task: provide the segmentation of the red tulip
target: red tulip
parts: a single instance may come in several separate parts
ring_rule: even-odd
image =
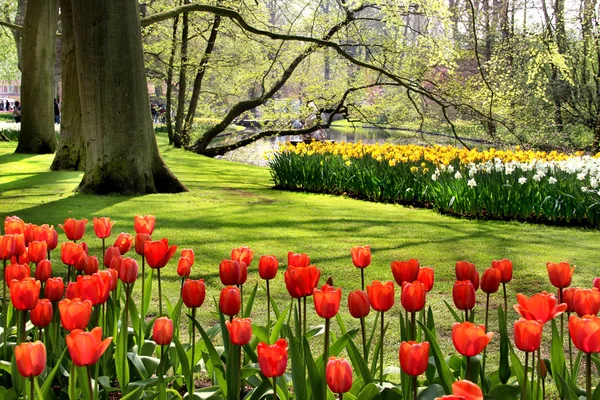
[[[304,253],[300,254],[292,253],[294,252],[289,252],[288,255],[288,267],[301,267],[305,268],[309,266],[310,264],[310,259],[308,255]]]
[[[574,305],[575,292],[581,288],[572,287],[568,287],[570,288],[566,288],[562,289],[562,298],[564,303],[568,305],[565,311],[569,313],[575,311],[575,303]]]
[[[221,312],[226,315],[233,316],[239,313],[241,306],[241,300],[240,291],[237,287],[233,286],[226,286],[221,290],[219,303]]]
[[[401,287],[404,282],[413,282],[418,280],[418,275],[420,267],[419,262],[415,259],[411,259],[406,261],[392,261],[391,266],[392,273],[397,284]]]
[[[38,225],[33,224],[29,223],[26,223],[25,226],[24,236],[25,242],[26,247],[30,242],[35,241],[35,233],[38,228]]]
[[[93,225],[95,233],[98,238],[103,239],[108,238],[111,234],[112,227],[115,223],[110,221],[110,218],[106,217],[102,217],[98,218],[94,217],[93,220]]]
[[[500,269],[494,268],[493,267],[485,270],[481,277],[481,287],[482,291],[488,294],[496,293],[498,290],[501,282],[501,278],[502,274]]]
[[[231,253],[231,258],[232,260],[236,260],[240,262],[244,262],[248,267],[251,263],[253,258],[254,252],[247,246],[241,246],[241,247],[233,249]]]
[[[18,256],[22,254],[26,251],[25,242],[23,234],[18,234],[14,235],[10,234],[5,235],[0,237],[0,259],[4,260],[8,260],[14,256]]]
[[[369,266],[371,262],[372,258],[370,248],[369,246],[358,246],[351,248],[351,253],[352,261],[355,267],[360,268],[365,268]]]
[[[15,308],[22,311],[27,311],[33,309],[37,304],[39,297],[41,286],[40,282],[32,278],[25,278],[19,281],[13,280],[10,285],[10,291],[11,301]]]
[[[67,218],[64,223],[59,225],[64,231],[68,239],[74,241],[80,240],[84,236],[85,230],[85,226],[88,221],[87,219],[77,220],[73,218]]]
[[[469,280],[472,284],[476,292],[479,288],[479,275],[477,270],[474,264],[467,261],[457,261],[455,267],[455,272],[457,281],[462,281]]]
[[[597,288],[599,291],[600,289],[600,277],[599,279],[598,277],[593,279],[593,286]]]
[[[138,265],[136,260],[132,258],[123,258],[119,267],[118,274],[119,272],[119,278],[123,283],[130,284],[135,282],[138,276]]]
[[[74,298],[73,300],[65,299],[59,302],[59,309],[61,322],[64,328],[68,331],[72,331],[78,329],[82,330],[86,328],[90,318],[92,307],[92,303],[88,300],[82,300],[78,298]]]
[[[98,272],[99,268],[99,262],[97,257],[95,256],[90,256],[85,258],[85,264],[83,267],[83,272],[87,275],[91,275]],[[82,259],[84,258],[83,256]]]
[[[30,318],[33,325],[40,328],[44,328],[48,326],[52,320],[53,312],[53,307],[49,299],[40,299],[30,313]]]
[[[14,264],[18,264],[29,265],[30,263],[29,256],[28,258],[27,248],[21,255],[17,256],[12,256],[10,260],[11,263]]]
[[[339,310],[342,292],[340,288],[335,289],[332,285],[325,284],[319,289],[314,289],[313,294],[314,305],[317,313],[320,317],[327,319],[333,318]]]
[[[52,302],[57,302],[61,300],[63,296],[65,289],[63,281],[61,277],[55,278],[50,278],[46,281],[44,290],[44,294],[46,298]]]
[[[120,250],[116,247],[111,246],[106,249],[104,256],[104,265],[106,268],[110,268],[112,260],[116,257],[120,257]]]
[[[24,279],[30,277],[30,269],[28,265],[18,264],[9,264],[5,269],[4,279],[9,289],[13,280],[17,280],[19,281]]]
[[[522,318],[514,322],[514,338],[516,347],[521,351],[532,352],[536,350],[540,347],[543,328],[543,322],[532,320],[527,320]]]
[[[274,256],[269,256],[265,255],[260,258],[258,267],[258,271],[261,278],[265,280],[270,280],[275,278],[278,270],[278,259]]]
[[[105,294],[104,282],[98,273],[89,276],[83,275],[77,276],[77,283],[79,288],[79,292],[81,300],[88,300],[92,303],[92,307],[102,303],[101,302]]]
[[[120,255],[123,255],[127,253],[131,248],[133,241],[133,236],[128,233],[122,232],[117,238],[114,243],[113,246],[119,249]]]
[[[600,310],[600,292],[595,287],[591,289],[580,289],[575,292],[574,297],[574,305],[575,311],[579,317],[583,317],[585,315],[597,315]]]
[[[202,306],[205,299],[205,295],[206,291],[205,284],[203,279],[196,280],[186,279],[183,285],[182,290],[182,296],[183,302],[187,307],[192,308],[196,308]]]
[[[54,228],[54,226],[50,226],[46,224],[39,226],[33,226],[33,240],[38,241],[42,241],[46,242],[48,250],[53,250],[57,247],[58,243],[58,234]]]
[[[465,400],[483,400],[484,398],[481,388],[474,383],[470,381],[466,380],[460,380],[452,383],[452,390],[455,396],[461,398]],[[446,396],[443,397],[446,398]]]
[[[409,312],[415,312],[419,311],[423,309],[425,305],[425,301],[426,293],[425,286],[418,280],[411,283],[405,282],[404,283],[401,290],[401,303],[405,310]]]
[[[426,292],[430,292],[433,287],[434,283],[434,271],[432,268],[428,267],[424,267],[419,269],[418,278],[419,281],[424,284]]]
[[[456,307],[460,310],[471,310],[475,305],[476,298],[475,289],[471,281],[469,280],[455,282],[452,293],[454,302]]]
[[[355,318],[363,318],[367,316],[370,312],[370,308],[371,308],[368,296],[366,292],[361,290],[356,290],[349,293],[348,299],[348,306],[350,314]]]
[[[103,282],[104,289],[100,303],[100,304],[104,304],[108,299],[110,295],[110,292],[116,288],[118,277],[118,273],[114,270],[108,269],[106,270],[102,270],[97,272]]]
[[[195,257],[193,249],[182,249],[181,254],[181,258],[187,258],[190,262],[190,266],[194,264]]]
[[[82,241],[82,242],[79,243],[81,246],[85,254],[89,256],[89,248],[87,244],[87,243]]]
[[[371,305],[374,310],[384,312],[389,310],[393,306],[394,302],[394,285],[392,281],[388,281],[383,283],[375,279],[370,285],[367,285],[367,290],[369,301]]]
[[[557,301],[554,294],[546,293],[546,291],[536,294],[529,298],[522,294],[517,294],[518,305],[514,305],[514,308],[523,318],[531,320],[539,320],[543,323],[553,319],[559,315],[566,311],[567,305],[564,303],[557,305]]]
[[[152,235],[155,226],[155,222],[156,218],[152,215],[143,215],[145,216],[136,215],[134,218],[134,229],[137,234],[143,234]]]
[[[61,249],[61,254],[62,262],[67,265],[71,266],[75,266],[83,255],[85,255],[85,250],[81,244],[77,244],[72,242],[63,242]]]
[[[13,235],[14,234],[24,234],[25,230],[25,224],[23,220],[16,216],[6,216],[4,223],[5,234]]]
[[[572,267],[566,262],[555,263],[549,262],[546,264],[550,281],[552,285],[558,288],[564,288],[570,286],[574,269],[576,267]]]
[[[327,362],[325,375],[327,384],[330,390],[335,393],[344,393],[349,391],[352,386],[352,369],[348,361],[342,358],[331,356]]]
[[[513,270],[512,262],[508,259],[501,260],[492,260],[492,268],[500,269],[501,275],[501,283],[507,283],[512,280]]]
[[[99,359],[111,343],[112,336],[102,340],[102,328],[96,327],[89,332],[85,332],[79,329],[72,330],[71,333],[66,336],[66,343],[74,365],[82,367],[88,366],[96,364]]]
[[[250,318],[233,318],[231,322],[226,321],[226,325],[228,330],[231,343],[236,345],[243,346],[249,343],[251,339],[252,335],[252,324]]]
[[[153,328],[153,337],[156,344],[162,346],[168,345],[171,343],[173,335],[173,321],[167,317],[161,317],[156,319]]]
[[[321,272],[314,264],[307,267],[298,267],[290,266],[284,273],[284,280],[289,294],[294,298],[299,298],[311,295],[315,287],[317,287]]]
[[[36,264],[43,260],[47,257],[47,246],[46,242],[32,241],[28,243],[28,256],[30,261]]]
[[[240,276],[239,285],[242,285],[246,283],[248,275],[248,267],[243,261],[239,261],[240,267]]]
[[[72,300],[77,298],[81,298],[80,292],[79,289],[79,285],[75,282],[70,282],[67,284],[65,298]]]
[[[40,261],[37,266],[35,272],[35,278],[43,283],[45,283],[48,279],[52,277],[52,265],[50,261],[45,259],[41,261]]]
[[[191,272],[191,264],[190,260],[186,257],[181,257],[178,262],[177,270],[177,274],[181,277],[184,278],[189,276]]]
[[[222,260],[219,266],[219,273],[220,279],[223,285],[238,285],[240,282],[241,271],[241,267],[240,263],[236,260],[226,260]]]
[[[475,356],[482,352],[484,348],[488,345],[493,335],[491,332],[486,333],[485,325],[476,325],[470,322],[464,322],[462,323],[454,323],[452,330],[452,340],[457,351],[462,355],[470,357]]]
[[[144,249],[144,254],[147,262],[150,267],[154,269],[159,268],[163,268],[167,264],[170,259],[175,253],[177,249],[176,245],[169,246],[168,239],[164,238],[159,241],[146,242]]]
[[[118,275],[118,271],[120,270],[120,266],[124,258],[119,255],[112,258],[109,269],[117,271],[117,277]]]
[[[282,338],[272,345],[268,345],[264,342],[260,342],[257,347],[257,352],[258,360],[261,371],[266,378],[278,377],[283,375],[287,366],[288,356],[288,350],[287,352],[288,344],[286,340]]]
[[[46,364],[46,350],[44,344],[39,340],[33,343],[29,342],[25,342],[15,346],[14,350],[16,365],[20,375],[26,378],[29,378],[38,376],[44,371]]]
[[[581,318],[573,315],[569,319],[568,327],[570,336],[577,349],[586,353],[596,353],[600,352],[600,318],[595,316],[587,315]]]
[[[147,242],[151,242],[152,240],[150,235],[142,233],[137,233],[135,237],[135,250],[138,255],[142,256],[144,255],[144,251],[145,243]]]
[[[428,366],[429,360],[429,350],[430,344],[427,342],[418,343],[414,341],[405,341],[401,343],[399,351],[399,358],[402,371],[411,376],[418,376],[424,373]]]

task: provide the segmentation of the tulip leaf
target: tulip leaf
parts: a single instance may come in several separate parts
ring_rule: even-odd
[[[246,354],[246,355],[252,362],[257,363],[258,361],[257,354],[256,356],[255,350],[254,352],[255,347],[251,347],[250,344],[248,344],[244,346],[244,350]]]
[[[520,386],[503,384],[493,387],[487,395],[492,398],[497,399],[507,400],[512,399],[517,399],[521,391]]]
[[[364,355],[365,359],[365,361],[368,360],[369,354],[369,349],[371,348],[374,336],[375,336],[376,328],[378,325],[378,320],[380,316],[380,312],[376,312],[378,313],[375,313],[375,319],[374,319],[369,338],[367,342],[366,350],[366,354]]]
[[[506,384],[510,378],[511,374],[509,363],[509,345],[510,341],[508,335],[506,323],[506,317],[501,306],[498,306],[498,320],[499,326],[500,342],[499,373],[499,379],[502,384]]]
[[[137,354],[138,353],[128,352],[127,355],[128,360],[131,361],[134,370],[129,372],[133,373],[132,374],[132,379],[136,377],[142,380],[150,378],[145,366],[140,358]]]
[[[142,393],[142,387],[137,387],[137,388],[130,392],[126,395],[121,398],[121,400],[138,400],[140,397]]]
[[[373,383],[373,378],[366,361],[361,353],[356,346],[352,340],[347,343],[347,351],[350,358],[353,366],[358,376],[362,377],[363,381],[367,384]]]
[[[269,341],[269,337],[268,332],[266,327],[259,326],[254,324],[252,324],[252,331],[254,336],[261,342],[268,343]]]
[[[440,348],[436,338],[429,329],[418,321],[426,336],[427,340],[430,344],[430,354],[432,354],[434,358],[438,372],[441,384],[446,394],[451,394],[452,378],[450,371],[446,363],[442,352]]]
[[[59,370],[62,363],[65,357],[67,352],[67,348],[65,348],[62,353],[60,357],[56,363],[53,369],[47,375],[41,388],[40,389],[41,399],[48,399],[49,397],[50,391],[52,387],[54,382],[54,378]]]
[[[340,329],[340,331],[342,334],[342,335],[346,334],[347,330],[344,323],[340,313],[338,311],[335,316],[337,322]]]
[[[426,325],[431,332],[435,335],[436,335],[435,328],[435,324],[433,312],[431,306],[428,307],[427,316],[427,321]]]
[[[219,312],[219,322],[218,326],[220,327],[221,334],[223,342],[224,349],[224,353],[228,355],[229,345],[230,347],[229,331],[227,328],[224,314],[221,312]]]
[[[225,377],[225,373],[222,362],[215,348],[207,334],[201,326],[196,320],[192,319],[194,324],[200,333],[206,346],[207,352],[208,350],[209,361],[212,366],[213,372],[218,384],[226,397],[227,383]]]
[[[511,348],[510,354],[510,358],[512,363],[512,366],[520,388],[522,388],[524,384],[524,380],[526,379],[524,368],[520,360]]]
[[[193,378],[193,374],[190,370],[188,363],[183,361],[188,359],[185,351],[179,340],[179,338],[174,336],[173,338],[173,342],[179,355],[180,360],[182,360],[181,364],[181,368],[183,372],[183,374],[188,392],[191,390],[192,392],[195,388]]]
[[[561,396],[565,396],[565,392],[567,388],[563,386],[563,380],[557,378],[560,377],[564,377],[566,372],[566,367],[564,353],[563,342],[557,328],[555,320],[552,320],[552,331],[551,354],[550,360],[551,364],[552,376],[557,387],[558,391]]]
[[[145,278],[144,285],[144,290],[142,302],[141,307],[141,312],[142,320],[145,320],[146,315],[147,315],[152,295],[152,275],[153,269],[150,269],[147,273]]]
[[[93,389],[93,384],[90,379],[89,375],[90,373],[88,369],[92,367],[77,367],[77,372],[76,374],[78,383],[82,393],[83,398],[87,399],[88,398],[92,399],[92,393],[90,393],[90,389],[89,385],[91,384]]]
[[[319,325],[318,325],[310,329],[306,332],[306,335],[307,339],[318,336],[324,334],[325,329],[325,325],[323,324]]]
[[[240,394],[240,387],[239,387],[241,379],[239,378],[240,370],[240,353],[239,351],[240,347],[234,344],[230,344],[227,355],[226,363],[226,368],[227,394],[227,399],[232,400],[239,400]]]
[[[464,322],[464,319],[456,313],[456,312],[446,300],[444,300],[444,303],[454,318],[456,322],[460,323]]]
[[[244,307],[244,311],[243,316],[244,318],[248,318],[251,314],[251,313],[253,306],[258,287],[258,282],[254,287],[250,295],[246,304],[246,307]]]
[[[115,353],[115,368],[116,366],[117,377],[123,392],[123,394],[127,394],[127,388],[130,380],[129,371],[129,366],[127,361],[128,339],[128,328],[122,326],[118,334]],[[128,310],[124,308],[122,322],[123,324],[125,314]]]
[[[140,319],[139,315],[135,301],[134,301],[130,299],[129,303],[129,315],[131,319],[131,325],[133,328],[135,335],[138,339],[138,346],[141,342],[141,337],[143,336],[143,332],[141,332],[140,325]],[[133,291],[133,288],[129,289]]]
[[[326,386],[324,380],[324,366],[321,360],[317,364],[313,358],[309,342],[304,337],[304,356],[308,373],[309,381],[313,400],[314,399],[326,399]]]
[[[291,372],[294,391],[297,400],[307,400],[308,398],[306,380],[306,368],[302,351],[300,340],[292,334],[291,329],[287,328],[291,365]]]
[[[376,384],[371,382],[364,386],[357,396],[357,399],[366,400],[380,399],[380,395],[379,390]]]
[[[268,380],[263,380],[261,384],[254,388],[251,393],[247,396],[248,400],[259,400],[263,398],[266,394],[272,393],[272,383]]]
[[[271,306],[275,315],[275,319],[279,319],[280,313],[279,309],[275,300],[272,295],[270,299],[271,305]]]
[[[273,327],[270,338],[270,343],[275,343],[278,338],[286,317],[286,314],[288,314],[292,306],[293,299],[292,301],[279,316],[276,323]]]
[[[581,364],[581,360],[584,352],[578,351],[571,373],[573,380],[576,380],[580,370]],[[568,340],[572,340],[570,338],[570,336]]]
[[[68,383],[68,390],[69,398],[72,399],[78,399],[79,397],[79,392],[77,383],[77,378],[76,376],[78,371],[77,371],[73,362],[71,362],[71,366],[70,371]]]
[[[442,386],[438,384],[432,384],[427,387],[419,393],[417,399],[420,400],[433,400],[439,397],[441,397],[445,394],[444,390]]]
[[[331,356],[337,356],[346,348],[349,341],[352,341],[358,331],[355,329],[342,335],[341,337],[330,346],[329,351]]]

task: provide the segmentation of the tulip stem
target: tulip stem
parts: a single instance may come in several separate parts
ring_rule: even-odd
[[[417,376],[413,376],[413,386],[414,400],[417,400],[418,388],[418,383]]]
[[[2,301],[3,309],[2,307],[3,317],[3,343],[6,344],[7,342],[7,312],[6,293],[7,283],[5,277],[6,277],[5,273],[6,265],[6,259],[3,259],[3,270],[2,274],[3,278],[3,296]],[[3,359],[6,359],[6,350],[7,346],[5,344],[3,347]]]
[[[591,361],[592,363],[591,353],[587,352],[589,353],[586,353],[586,396],[587,400],[592,398],[591,379]]]
[[[35,389],[35,377],[31,376],[33,377],[30,377],[30,400],[33,400],[35,397],[34,393]]]
[[[130,284],[126,284],[125,286],[126,294],[126,300],[124,314],[124,323],[122,324],[121,331],[121,335],[125,335],[125,338],[127,338],[128,332],[128,306],[130,299]],[[124,374],[126,370],[127,354],[125,353],[122,358],[123,369],[122,370]],[[125,343],[127,343],[127,339],[125,339]],[[162,358],[161,361],[162,363]],[[126,389],[128,388],[123,388]]]
[[[361,278],[362,288],[363,292],[365,290],[364,279],[364,268],[360,268],[361,270]]]
[[[105,238],[102,238],[102,253],[103,261],[103,265],[105,265]]]
[[[469,321],[468,314],[468,310],[465,310],[465,322],[468,322]]]
[[[482,367],[481,371],[482,383],[482,387],[484,386],[485,370],[487,354],[487,345],[484,349],[483,354]],[[486,298],[486,303],[485,324],[485,333],[489,332],[488,331],[489,311],[489,301],[490,295],[491,294],[487,293]]]
[[[142,298],[142,310],[144,309],[144,305],[145,281],[145,258],[143,254],[142,257],[142,294],[141,292]],[[141,327],[141,322],[145,319],[146,315],[142,315],[142,318],[140,318],[140,329]]]
[[[532,393],[533,396],[534,392],[534,383],[535,367],[536,353],[534,350],[532,353],[532,364],[531,369],[532,373],[530,386],[530,390]]]
[[[299,325],[297,331],[297,336],[298,334],[299,338],[302,333],[302,313],[301,302],[301,298],[298,298],[298,323]]]
[[[362,335],[363,355],[365,360],[367,360],[367,354],[366,337],[365,318],[363,317],[361,318],[360,319],[361,331]]]
[[[89,390],[90,394],[90,399],[94,399],[95,398],[95,394],[92,383],[92,379],[90,366],[86,367],[87,370]]]
[[[161,285],[160,272],[160,268],[155,269],[157,270],[158,287],[159,295],[159,317],[162,317],[162,294]]]
[[[564,313],[561,313],[560,318],[560,326],[561,344],[565,345],[564,344]],[[563,289],[561,288],[558,289],[559,299],[559,304],[562,304],[563,302]]]
[[[276,381],[277,377],[275,376],[273,376],[273,398],[274,400],[278,400],[277,389],[277,385]]]
[[[70,283],[71,279],[70,281],[71,273],[71,265],[68,265],[68,271],[66,283],[68,287],[68,283]]]
[[[306,337],[307,325],[307,296],[304,296],[303,311],[303,333],[304,337]]]
[[[343,393],[339,393],[339,400],[343,400]]]
[[[20,317],[20,328],[19,339],[19,343],[21,343],[25,342],[26,336],[26,324],[27,320],[26,316],[28,312],[24,310],[19,313]]]
[[[572,373],[573,369],[573,361],[572,346],[572,342],[569,337],[568,341],[569,347],[569,354],[570,370]],[[567,320],[571,319],[570,318],[570,312],[567,312]]]
[[[271,318],[270,311],[270,292],[269,281],[267,278],[266,282],[267,300],[267,329],[268,337],[270,337],[270,316]]]
[[[381,311],[381,320],[380,341],[380,385],[384,384],[383,383],[383,361],[384,345],[383,340],[384,342],[384,313],[385,312]]]
[[[416,313],[414,311],[412,312],[411,313],[411,318],[412,336],[412,340],[416,340],[416,324],[415,317]]]
[[[470,361],[471,357],[470,356],[466,356],[466,366],[465,379],[467,380],[471,380],[470,377]]]
[[[195,355],[195,324],[193,323],[196,319],[196,307],[192,307],[192,316],[193,322],[192,320],[191,338],[192,338],[191,342],[192,348],[190,366],[190,370],[192,386],[191,388],[188,388],[188,397],[193,398],[192,394],[195,390],[194,379],[193,380],[194,374],[195,361],[194,363]]]
[[[324,366],[326,366],[329,356],[329,347],[330,327],[330,320],[328,317],[325,321],[324,343],[324,349],[323,358]]]
[[[507,304],[507,299],[506,286],[505,282],[502,282],[504,299],[504,306],[505,322],[506,322],[508,317],[507,314],[507,309],[508,311]]]
[[[526,393],[527,393],[526,389],[527,383],[527,377],[528,357],[528,352],[525,352],[525,358],[524,375],[524,379],[523,383],[522,394],[521,398],[524,399],[526,398]]]

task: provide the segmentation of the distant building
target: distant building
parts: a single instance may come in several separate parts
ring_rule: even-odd
[[[20,80],[10,82],[6,81],[0,81],[0,98],[5,98],[20,99],[21,94],[20,85]]]

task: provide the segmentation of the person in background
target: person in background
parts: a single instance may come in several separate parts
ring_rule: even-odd
[[[60,109],[58,101],[59,100],[55,98],[54,101],[54,116],[55,124],[60,124]]]
[[[10,110],[10,105],[8,100],[6,100],[5,105],[5,110],[8,111]]]
[[[21,108],[20,103],[19,101],[15,101],[13,111],[12,113],[16,123],[20,123],[21,121]]]

